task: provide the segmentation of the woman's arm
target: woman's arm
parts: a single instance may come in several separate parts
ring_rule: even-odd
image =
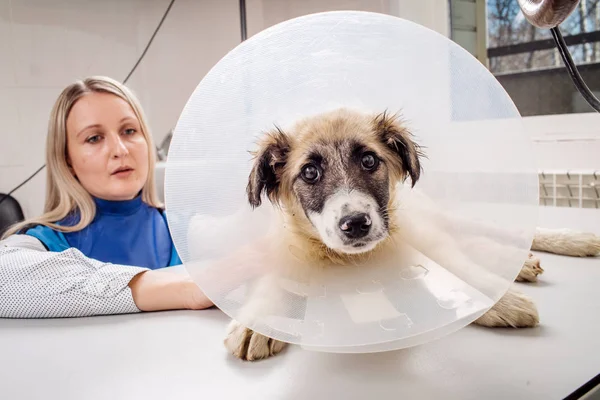
[[[132,279],[129,284],[135,304],[142,311],[154,311],[180,309],[205,309],[214,305],[202,292],[189,276],[172,272],[168,270],[149,270],[136,275]]]
[[[76,249],[71,248],[61,252],[50,252],[36,239],[27,235],[14,235],[0,242],[0,318],[35,318],[78,317],[95,315],[120,314],[147,311],[175,309],[201,309],[212,305],[193,282],[184,274],[176,274],[171,272],[105,263],[89,258]]]

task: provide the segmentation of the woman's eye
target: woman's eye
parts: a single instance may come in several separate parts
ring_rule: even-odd
[[[309,164],[302,168],[301,175],[304,180],[309,183],[315,183],[320,177],[320,171],[315,165]]]
[[[101,135],[93,135],[95,136],[88,137],[86,140],[87,143],[95,143],[99,141],[101,137],[99,136]]]
[[[362,155],[361,163],[362,167],[367,170],[371,170],[375,169],[378,165],[379,161],[375,154],[371,153],[366,153]]]
[[[133,135],[136,131],[135,129],[131,128],[127,129],[125,131],[126,136],[127,135]]]

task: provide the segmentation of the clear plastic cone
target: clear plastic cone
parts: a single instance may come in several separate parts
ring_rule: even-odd
[[[390,350],[416,345],[444,336],[473,322],[499,300],[515,279],[528,255],[537,221],[538,180],[529,137],[513,102],[490,72],[468,52],[440,34],[409,21],[382,14],[346,11],[310,15],[280,23],[250,38],[231,51],[202,79],[187,103],[175,128],[166,168],[165,193],[167,216],[175,245],[191,277],[221,310],[261,334],[315,350],[339,352],[366,352]],[[275,126],[291,135],[298,121],[342,108],[364,115],[400,114],[426,155],[421,161],[422,174],[413,188],[410,181],[399,181],[394,187],[393,219],[398,230],[365,257],[348,257],[346,263],[329,263],[299,245],[291,225],[289,212],[263,196],[261,206],[252,208],[247,192],[259,140]],[[293,199],[295,192],[287,188],[285,193]]]

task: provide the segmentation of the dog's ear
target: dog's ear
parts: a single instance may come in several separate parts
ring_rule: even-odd
[[[420,157],[424,156],[421,147],[411,139],[412,135],[399,119],[396,115],[390,115],[385,112],[376,116],[373,121],[378,138],[391,150],[396,158],[401,164],[395,164],[404,180],[408,174],[411,179],[411,185],[413,188],[421,176],[421,168]]]
[[[290,145],[288,136],[278,128],[275,129],[266,133],[259,143],[259,149],[254,153],[255,159],[254,164],[249,176],[247,187],[247,194],[250,205],[254,208],[260,206],[262,202],[261,197],[264,192],[273,203],[277,200],[281,179],[281,174],[287,160],[287,156],[290,149]]]

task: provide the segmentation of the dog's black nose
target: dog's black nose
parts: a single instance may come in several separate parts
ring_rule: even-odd
[[[355,214],[343,217],[339,222],[339,226],[342,231],[348,238],[355,239],[363,237],[367,235],[371,227],[371,220],[369,216],[365,213],[361,213],[359,214]]]

